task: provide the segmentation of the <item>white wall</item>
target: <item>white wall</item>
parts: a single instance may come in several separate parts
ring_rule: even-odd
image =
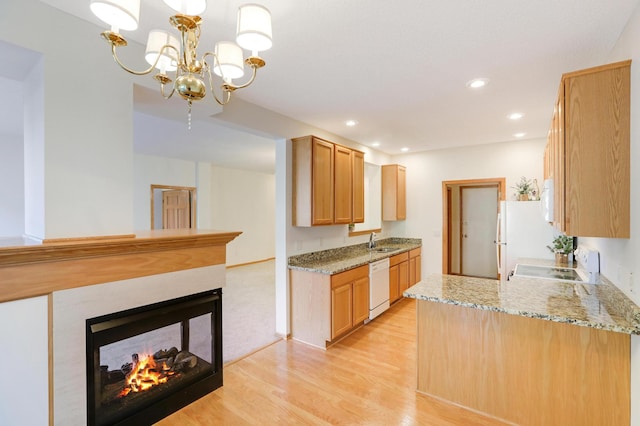
[[[100,28],[47,6],[37,0],[0,1],[0,40],[44,54],[41,93],[43,132],[36,132],[33,137],[42,139],[41,146],[44,164],[38,173],[44,173],[44,179],[35,179],[28,182],[40,188],[33,192],[43,198],[44,209],[34,203],[36,210],[26,212],[39,225],[31,227],[39,238],[55,238],[98,235],[114,235],[130,233],[132,229],[132,91],[131,78],[122,72],[114,73],[112,60],[99,36]],[[29,16],[27,20],[15,18]]]
[[[412,238],[422,238],[422,274],[441,273],[442,269],[442,182],[452,180],[505,177],[508,190],[506,199],[514,199],[512,187],[523,176],[543,182],[543,157],[546,140],[537,140],[517,141],[471,147],[432,151],[394,157],[393,162],[407,166],[407,220],[398,222],[383,222],[386,234],[394,236],[404,236]]]
[[[47,425],[49,416],[48,355],[48,337],[49,333],[47,308],[49,299],[45,296],[3,303],[0,304],[0,365],[12,367],[3,368],[2,377],[0,381],[0,423],[4,425]],[[79,370],[84,370],[83,366],[76,366]]]
[[[134,159],[134,221],[136,230],[150,229],[150,188],[152,184],[158,185],[196,187],[198,229],[212,229],[234,231],[241,231],[244,233],[227,245],[227,265],[234,265],[258,261],[275,257],[275,175],[248,171],[216,167],[208,163],[198,163],[191,161],[135,154]]]
[[[241,235],[227,245],[227,265],[236,265],[275,257],[275,175],[212,166],[211,171],[211,225],[216,229],[235,231],[242,231]]]
[[[0,187],[0,238],[5,237],[14,237],[23,235],[25,227],[24,214],[24,150],[23,139],[21,136],[2,134],[0,137],[0,182],[4,182]]]

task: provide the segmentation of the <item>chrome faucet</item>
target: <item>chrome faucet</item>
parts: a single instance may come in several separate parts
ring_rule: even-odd
[[[376,247],[376,243],[375,239],[376,235],[375,232],[371,232],[369,241],[368,246],[369,249],[372,249]]]

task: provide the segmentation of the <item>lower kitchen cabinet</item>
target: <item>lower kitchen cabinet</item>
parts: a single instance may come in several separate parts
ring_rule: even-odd
[[[352,328],[353,308],[353,287],[352,283],[347,283],[331,289],[331,335],[332,339],[336,336],[343,334]]]
[[[368,273],[368,266],[367,269],[367,275],[357,279],[353,282],[353,292],[354,296],[353,307],[353,324],[356,325],[362,323],[369,318],[369,297],[370,285]]]
[[[409,287],[414,285],[421,281],[421,248],[417,248],[409,251]]]
[[[291,334],[293,339],[323,348],[328,347],[331,343],[362,324],[369,315],[369,265],[364,265],[338,274],[331,275],[290,269],[291,298]]]
[[[331,276],[331,340],[347,332],[364,321],[369,315],[369,266],[366,265]]]
[[[389,282],[390,304],[398,300],[402,297],[402,293],[409,287],[409,252],[405,252],[389,258]]]

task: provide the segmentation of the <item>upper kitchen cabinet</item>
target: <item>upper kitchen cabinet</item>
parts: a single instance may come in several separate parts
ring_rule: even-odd
[[[394,164],[392,165],[383,165],[381,169],[382,175],[382,221],[389,221],[406,220],[406,167]]]
[[[353,219],[352,223],[363,223],[365,220],[365,182],[365,170],[364,153],[357,151],[352,151],[352,176],[353,198],[352,200],[353,204],[352,211]]]
[[[293,139],[293,226],[312,226],[355,223],[364,221],[364,153],[312,136],[307,136]]]
[[[568,235],[590,237],[629,238],[630,234],[630,72],[631,60],[565,74],[562,78],[546,147],[544,169],[546,178],[554,179],[554,226]]]

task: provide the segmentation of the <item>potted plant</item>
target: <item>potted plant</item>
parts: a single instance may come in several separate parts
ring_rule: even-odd
[[[533,185],[532,181],[523,176],[522,176],[520,180],[516,185],[512,187],[516,190],[516,195],[519,201],[529,201],[529,195],[533,189]]]
[[[552,245],[546,247],[555,254],[556,265],[565,266],[573,265],[573,257],[574,245],[573,236],[558,235],[552,242]]]

